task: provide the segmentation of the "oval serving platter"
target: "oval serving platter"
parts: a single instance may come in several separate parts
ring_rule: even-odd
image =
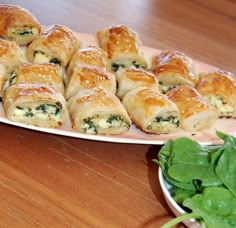
[[[20,127],[43,132],[47,133],[60,135],[78,138],[85,139],[101,141],[120,143],[141,144],[161,145],[168,141],[168,139],[175,139],[183,136],[188,137],[204,145],[220,144],[223,141],[217,137],[215,133],[216,130],[224,132],[231,135],[236,136],[236,119],[222,118],[218,119],[214,125],[209,129],[197,132],[190,132],[182,130],[181,129],[173,133],[156,135],[154,134],[147,134],[132,125],[129,131],[123,134],[119,135],[92,135],[83,133],[73,130],[69,121],[59,128],[44,128],[10,121],[6,117],[1,103],[0,106],[0,122]],[[78,32],[78,36],[84,46],[91,45],[97,45],[95,36],[89,34],[79,33]],[[194,62],[197,64],[199,72],[208,72],[217,69],[216,67],[196,61]],[[143,47],[143,51],[145,56],[150,63],[151,56],[155,53],[161,52],[159,50],[144,46]]]

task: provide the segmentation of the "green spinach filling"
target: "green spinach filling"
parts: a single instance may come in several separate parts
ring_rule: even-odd
[[[34,51],[33,55],[35,58],[38,53],[39,53],[43,55],[44,55],[46,54],[42,51],[37,50],[35,51]]]
[[[93,119],[94,118],[89,117],[83,120],[84,126],[82,129],[85,133],[87,132],[91,132],[91,131],[95,133],[96,135],[98,132],[97,127],[94,122]]]
[[[172,124],[176,125],[176,127],[179,127],[180,123],[180,121],[174,116],[169,116],[166,118],[160,117],[156,117],[155,119],[157,123],[164,122],[168,122]]]
[[[161,123],[169,123],[177,127],[181,126],[180,125],[180,122],[178,118],[175,117],[177,116],[170,116],[166,117],[156,117],[154,121],[155,122],[161,125]],[[153,128],[152,123],[150,123],[147,128],[148,130],[152,130]]]
[[[31,118],[36,115],[39,114],[49,115],[53,115],[55,116],[59,114],[62,109],[62,104],[59,102],[58,102],[54,104],[42,104],[38,106],[35,108],[27,107],[17,106],[15,107],[19,110],[22,110],[24,114],[24,116]]]
[[[120,68],[124,68],[126,66],[123,64],[112,63],[112,70],[115,71],[116,71]]]
[[[61,61],[56,58],[53,58],[48,62],[60,65],[61,63]]]
[[[130,122],[125,120],[124,118],[119,115],[111,115],[106,118],[102,124],[100,124],[101,118],[100,120],[98,114],[97,116],[85,118],[83,121],[83,123],[82,130],[86,133],[91,133],[98,134],[99,132],[99,128],[101,129],[110,128],[115,127],[113,128],[121,127],[125,127],[129,129],[131,124]]]
[[[27,29],[29,30],[21,30],[13,32],[13,34],[21,35],[22,36],[29,35],[33,35],[33,33],[31,29]]]
[[[112,66],[112,70],[115,71],[119,70],[120,68],[124,68],[129,67],[124,64],[122,64],[114,63],[113,61]],[[142,69],[147,68],[141,64],[137,63],[136,61],[132,61],[132,62],[131,66],[135,67],[137,69],[144,68]]]

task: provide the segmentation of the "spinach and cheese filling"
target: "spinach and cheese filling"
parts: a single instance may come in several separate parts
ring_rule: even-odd
[[[22,105],[21,106],[17,105],[14,110],[12,114],[12,116],[16,117],[17,118],[39,118],[45,120],[49,119],[51,120],[60,121],[61,117],[62,105],[60,102],[55,102],[57,103],[39,104],[31,105],[31,107],[26,106]]]
[[[178,114],[175,112],[171,112],[167,114],[161,116],[159,115],[153,118],[152,121],[149,122],[147,126],[147,130],[153,130],[151,131],[166,133],[174,131],[174,130],[180,126],[180,120]]]
[[[16,79],[18,75],[16,71],[15,70],[9,78],[8,78],[3,87],[3,90],[1,91],[5,92],[6,89],[11,86],[15,84]]]
[[[42,51],[38,50],[36,50],[36,52],[35,50],[33,54],[34,58],[34,62],[41,63],[52,63],[56,64],[61,65],[61,61],[58,58],[49,56],[49,55]]]
[[[111,66],[112,70],[116,72],[117,71],[122,68],[129,68],[140,69],[144,69],[147,67],[141,64],[136,61],[131,61],[133,62],[129,62],[125,64],[126,63],[121,63],[113,62]]]
[[[39,35],[39,30],[36,28],[30,28],[24,27],[22,28],[15,28],[11,29],[9,33],[10,33],[9,35],[13,37],[16,41],[21,43],[22,41],[26,43],[30,42],[33,39]]]
[[[220,116],[230,116],[234,115],[235,111],[234,107],[233,106],[228,104],[224,99],[224,98],[217,96],[208,96],[206,97],[207,99],[209,104],[216,108],[219,112]]]
[[[164,94],[178,86],[178,84],[166,84],[162,82],[159,82],[160,86],[161,84],[162,91]]]
[[[123,117],[119,115],[115,115],[109,114],[111,115],[96,115],[92,117],[88,117],[83,120],[83,124],[82,124],[81,129],[84,133],[95,134],[108,132],[105,130],[111,128],[114,129],[112,130],[117,129],[117,133],[118,132],[122,131],[122,129],[129,129],[131,125],[131,123],[123,118]]]

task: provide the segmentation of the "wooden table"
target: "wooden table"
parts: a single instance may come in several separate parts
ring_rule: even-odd
[[[157,177],[157,166],[152,162],[161,146],[101,142],[54,135],[20,128],[0,123],[0,212],[1,216],[0,227],[127,227],[159,227],[164,223],[174,217],[164,200]],[[234,0],[208,0],[183,0],[179,1],[171,0],[94,0],[80,1],[72,0],[38,1],[16,0],[8,1],[0,0],[0,4],[5,3],[20,4],[32,12],[43,25],[58,24],[63,24],[78,32],[94,34],[99,29],[116,24],[126,24],[135,30],[139,35],[144,45],[160,49],[178,50],[184,52],[191,57],[209,64],[215,65],[225,70],[236,72],[236,5]]]

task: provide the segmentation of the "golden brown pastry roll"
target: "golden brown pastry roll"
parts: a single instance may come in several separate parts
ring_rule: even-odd
[[[118,70],[120,68],[131,68],[129,67],[138,68],[147,68],[147,62],[143,55],[141,48],[141,42],[136,32],[135,32],[128,27],[124,25],[113,26],[99,31],[97,33],[98,42],[101,48],[107,52],[108,56],[111,61],[111,66],[114,71]]]
[[[67,70],[67,74],[70,75],[72,74],[73,70],[77,64],[89,65],[93,66],[97,66],[103,68],[105,68],[109,70],[110,64],[109,59],[108,61],[107,53],[102,49],[98,47],[92,46],[87,46],[89,47],[79,48],[77,51],[72,57]]]
[[[171,101],[173,101],[178,107],[180,111],[181,119],[181,128],[182,128],[189,131],[197,131],[209,128],[216,121],[218,117],[218,113],[217,109],[209,105],[204,97],[199,93],[198,93],[196,89],[190,86],[185,85],[181,85],[173,89],[167,93],[167,95]]]
[[[117,86],[117,90],[116,95],[121,99],[128,92],[138,87],[147,87],[157,92],[161,92],[161,88],[158,81],[157,77],[152,73],[141,69],[121,69],[116,72]]]
[[[39,37],[33,40],[26,50],[26,56],[30,62],[47,63],[53,63],[58,64],[63,67],[67,66],[72,56],[79,47],[80,46],[80,42],[75,33],[71,30],[65,26],[59,25],[53,25],[43,29],[43,30]]]
[[[173,102],[168,99],[166,95],[157,92],[149,88],[143,87],[139,87],[125,94],[122,101],[123,104],[135,125],[143,131],[147,133],[152,133],[156,134],[167,133],[173,132],[179,129],[180,123],[180,116],[179,111],[177,107]]]
[[[6,73],[5,69],[1,63],[0,66],[0,101],[2,97],[2,91],[5,83],[7,79]]]
[[[189,85],[194,87],[196,85],[198,78],[193,60],[184,54],[180,52],[176,51],[163,51],[158,54],[152,57],[152,69],[154,73],[158,78],[159,82],[162,86],[163,93],[165,93],[170,90],[179,85]]]
[[[15,5],[0,5],[0,36],[4,39],[15,41],[18,45],[25,45],[29,44],[32,40],[39,36],[41,29],[41,27],[39,23],[35,17],[27,10],[19,6]]]
[[[23,53],[19,47],[15,42],[6,40],[0,39],[0,64],[2,64],[6,71],[7,78],[19,65],[20,65],[25,62],[27,62],[27,59],[25,58]]]
[[[209,73],[201,75],[197,85],[196,88],[201,95],[203,95],[212,106],[216,107],[219,112],[220,117],[236,117],[236,82],[232,73],[229,72],[219,71]]]
[[[66,106],[66,102],[64,98],[61,93],[56,90],[55,88],[45,84],[16,84],[9,87],[4,94],[3,99],[3,103],[6,116],[11,121],[23,123],[42,127],[53,128],[60,127],[68,118],[68,114]]]
[[[56,65],[57,64],[43,63],[34,63],[36,64],[29,63],[25,63],[27,64],[23,64],[10,76],[5,85],[5,89],[10,86],[14,84],[15,84],[37,83],[50,85],[52,86],[56,89],[62,94],[64,95],[64,86],[62,72],[60,66]]]
[[[105,69],[93,66],[85,65],[78,65],[74,70],[74,71],[70,79],[66,88],[66,98],[68,99],[73,96],[79,91],[96,87],[102,87],[106,89],[112,93],[115,94],[116,90],[116,80],[115,75]]]
[[[68,108],[72,121],[73,128],[81,132],[91,134],[106,134],[111,135],[116,134],[120,134],[128,131],[131,125],[131,121],[125,109],[118,98],[113,94],[106,90],[100,87],[84,90],[79,92],[68,101]]]

